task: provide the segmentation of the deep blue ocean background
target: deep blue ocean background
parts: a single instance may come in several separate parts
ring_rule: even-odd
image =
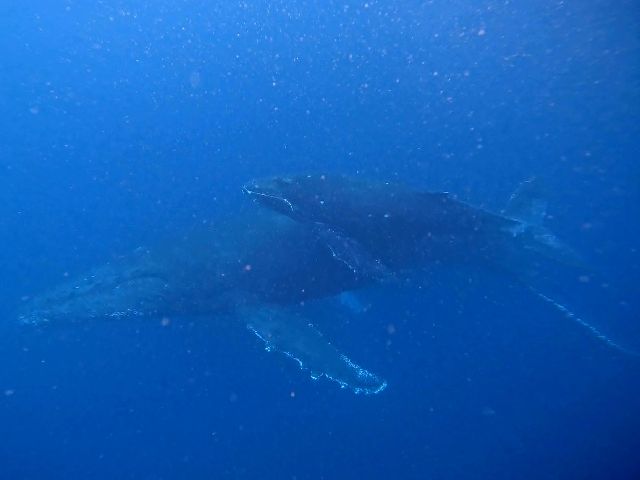
[[[15,313],[24,299],[112,258],[230,212],[244,201],[239,187],[251,178],[272,174],[327,171],[408,183],[420,189],[453,191],[463,200],[498,211],[519,182],[534,175],[544,179],[550,202],[549,226],[610,282],[611,299],[573,291],[585,314],[631,343],[640,344],[637,325],[640,276],[640,6],[634,1],[297,1],[110,1],[3,2],[0,7],[0,473],[1,479],[250,479],[640,479],[640,361],[608,348],[525,290],[497,276],[441,270],[425,289],[378,288],[356,294],[369,311],[355,314],[335,300],[322,330],[353,357],[388,380],[389,388],[377,396],[356,396],[325,380],[311,381],[293,362],[270,353],[241,327],[229,332],[201,319],[145,320],[37,327],[20,325]]]

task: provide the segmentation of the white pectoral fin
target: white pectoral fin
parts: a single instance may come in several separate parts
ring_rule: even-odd
[[[386,266],[376,259],[357,241],[353,238],[342,234],[326,225],[318,223],[313,227],[318,237],[326,246],[334,259],[342,263],[352,271],[356,276],[373,280],[383,280],[389,276],[389,271]]]
[[[602,342],[609,347],[624,354],[636,357],[640,356],[640,353],[633,350],[622,345],[610,338],[594,326],[587,322],[579,316],[574,313],[565,306],[557,301],[533,288],[534,287],[528,287],[531,292],[559,311],[561,313],[568,319],[573,321],[584,328],[595,338]]]
[[[265,342],[267,351],[278,351],[296,360],[301,368],[309,371],[312,378],[316,379],[323,376],[335,381],[343,388],[350,388],[356,393],[372,394],[381,392],[386,387],[387,383],[374,374],[358,366],[338,350],[312,325],[300,316],[283,308],[264,306],[259,307],[242,307],[239,313],[249,329],[256,335]]]

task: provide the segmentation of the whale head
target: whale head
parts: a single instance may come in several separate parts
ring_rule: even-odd
[[[323,174],[315,175],[279,176],[249,182],[243,186],[243,192],[248,195],[256,202],[268,208],[297,220],[320,222],[326,221],[326,217],[332,205],[337,204],[338,196],[342,197],[352,187],[346,178],[339,176],[331,176]],[[332,210],[331,215],[336,213]]]
[[[85,275],[68,281],[46,292],[24,300],[18,311],[18,320],[26,324],[40,324],[79,321],[96,318],[113,319],[152,315],[160,309],[166,296],[167,283],[163,277],[152,270],[137,268],[122,268],[111,265],[107,265],[92,271]]]

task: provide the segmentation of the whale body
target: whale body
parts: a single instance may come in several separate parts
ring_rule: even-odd
[[[21,307],[20,320],[28,324],[79,322],[89,319],[123,319],[138,317],[190,316],[205,315],[213,321],[234,323],[244,325],[264,342],[267,350],[281,352],[294,359],[315,378],[325,376],[358,393],[378,393],[386,387],[386,382],[358,365],[341,352],[305,318],[299,307],[304,301],[329,297],[370,284],[373,280],[355,275],[342,263],[335,260],[325,245],[303,226],[286,217],[264,210],[249,208],[233,214],[209,227],[193,231],[149,248],[141,248],[117,260],[107,263],[33,298]]]

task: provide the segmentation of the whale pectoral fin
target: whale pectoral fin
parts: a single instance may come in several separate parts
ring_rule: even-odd
[[[556,309],[568,319],[573,321],[585,328],[589,333],[609,347],[629,356],[639,357],[640,353],[630,348],[624,346],[603,333],[594,326],[584,320],[570,310],[564,305],[530,286],[527,288],[534,294]]]
[[[300,316],[283,308],[265,307],[244,307],[238,312],[250,330],[266,343],[266,351],[279,351],[296,360],[300,367],[309,371],[313,379],[324,376],[339,383],[341,387],[351,389],[356,393],[372,394],[381,392],[386,386],[386,382],[370,372],[360,367],[339,351],[312,325]]]
[[[389,276],[389,271],[386,266],[376,259],[358,242],[353,238],[343,235],[335,230],[326,225],[318,223],[314,227],[317,237],[326,245],[334,259],[341,262],[351,270],[356,275],[363,278],[367,278],[375,280],[380,280]]]

